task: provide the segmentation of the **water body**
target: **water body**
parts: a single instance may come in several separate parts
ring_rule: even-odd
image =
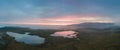
[[[12,37],[14,37],[17,42],[22,42],[26,44],[27,44],[35,45],[42,44],[45,42],[45,38],[34,35],[29,35],[29,33],[27,32],[24,34],[15,33],[11,32],[7,32],[8,35]]]
[[[66,38],[77,38],[77,32],[73,31],[61,31],[57,32],[54,32],[56,33],[49,35],[52,36],[60,36]]]

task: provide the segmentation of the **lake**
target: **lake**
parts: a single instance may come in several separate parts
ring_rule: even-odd
[[[52,36],[60,36],[66,38],[76,38],[77,36],[77,32],[73,31],[57,31],[59,32],[54,32],[56,33],[49,35]]]
[[[26,44],[36,45],[41,44],[43,44],[45,42],[45,38],[34,35],[29,35],[29,32],[27,32],[24,34],[15,33],[11,32],[7,32],[7,36],[8,35],[12,37],[14,37],[17,42],[22,42]]]

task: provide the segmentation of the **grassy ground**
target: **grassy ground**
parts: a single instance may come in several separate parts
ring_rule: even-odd
[[[31,35],[36,35],[46,38],[46,39],[45,43],[37,46],[33,46],[22,43],[17,42],[12,38],[8,36],[6,37],[9,41],[9,43],[8,43],[3,47],[0,48],[0,50],[120,50],[120,42],[119,37],[120,39],[120,33],[118,29],[118,31],[102,30],[73,30],[76,31],[79,33],[78,36],[78,37],[80,40],[73,38],[72,39],[60,37],[54,37],[48,36],[51,34],[57,31],[62,31],[60,30],[40,30],[24,29],[17,29],[13,30],[15,29],[11,29],[9,30],[0,30],[3,32],[9,31],[13,32],[22,33],[27,32],[31,32],[30,36]]]

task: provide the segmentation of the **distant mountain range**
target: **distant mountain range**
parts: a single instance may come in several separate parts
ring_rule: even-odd
[[[41,25],[37,26],[39,25],[35,26],[28,26],[30,25],[26,26],[28,25],[15,26],[6,26],[8,27],[4,26],[6,27],[1,27],[0,29],[5,29],[3,30],[8,29],[12,30],[11,29],[11,28],[15,29],[19,28],[23,28],[28,29],[28,28],[37,29],[99,29],[112,28],[116,26],[114,23],[94,23],[96,22],[92,23],[94,22],[88,22],[90,23],[86,23],[74,24],[65,26],[55,25],[47,25],[43,26],[45,25]]]
[[[17,28],[16,27],[21,28],[25,28],[38,29],[58,29],[64,26],[58,25],[25,25],[13,24],[0,24],[0,28],[11,28],[11,27],[15,28],[13,27]]]
[[[90,23],[83,23],[70,25],[67,26],[63,29],[81,29],[85,28],[89,29],[87,28],[96,29],[102,29],[112,27],[116,25],[113,23],[97,23],[93,22],[95,23],[91,22],[92,23],[88,22]]]

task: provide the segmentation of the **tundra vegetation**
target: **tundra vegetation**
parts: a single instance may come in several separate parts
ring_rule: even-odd
[[[114,28],[102,29],[83,29],[71,30],[74,31],[78,32],[77,37],[78,38],[65,38],[63,37],[49,36],[55,32],[60,31],[69,31],[67,30],[54,30],[50,29],[52,30],[48,29],[43,30],[41,29],[32,29],[26,28],[10,27],[3,27],[5,28],[0,28],[0,50],[120,50],[120,39],[119,41],[120,35],[120,28],[116,28],[112,29]],[[6,34],[6,32],[9,32],[7,31],[12,32],[23,34],[26,32],[30,32],[30,35],[35,35],[46,38],[46,40],[44,44],[36,45],[31,45],[23,43],[17,42],[14,40],[15,39],[11,37]]]

